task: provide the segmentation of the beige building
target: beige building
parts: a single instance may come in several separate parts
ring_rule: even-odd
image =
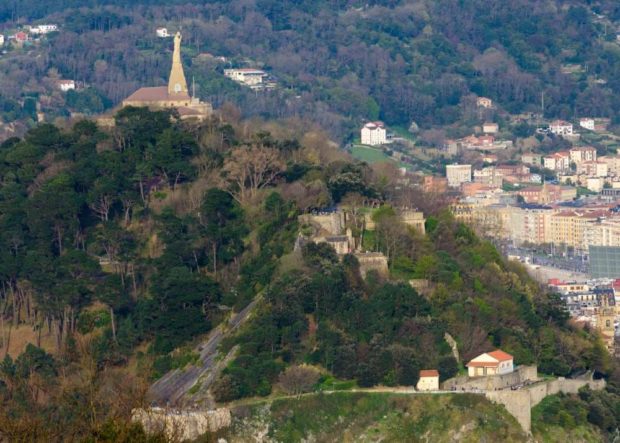
[[[569,152],[570,156],[570,160],[578,165],[582,162],[595,162],[597,159],[597,152],[595,148],[590,146],[586,146],[584,147],[577,147],[571,148]]]
[[[125,106],[146,107],[158,109],[165,108],[173,108],[177,110],[181,118],[194,118],[202,120],[211,115],[213,111],[211,104],[202,102],[198,98],[190,96],[182,64],[181,55],[181,43],[182,37],[180,33],[177,33],[174,38],[174,49],[171,69],[168,86],[156,87],[148,87],[140,88],[121,103]]]
[[[435,368],[430,370],[421,370],[419,373],[419,380],[415,388],[419,391],[434,391],[439,390],[439,373]]]
[[[570,210],[563,211],[553,214],[550,220],[550,239],[553,244],[558,245],[564,245],[574,248],[576,252],[586,253],[588,250],[588,231],[595,226],[599,218],[600,214],[593,212],[581,212]]]
[[[542,163],[542,155],[540,154],[528,153],[521,155],[521,159],[522,163],[529,165],[540,166]]]
[[[509,237],[512,240],[518,245],[529,244],[544,244],[550,242],[550,219],[553,212],[553,208],[542,206],[525,206],[523,207],[512,207],[510,213],[510,217],[508,225]]]
[[[497,134],[499,131],[499,125],[496,123],[489,122],[485,122],[482,127],[482,129],[483,133],[488,134]]]
[[[402,210],[400,214],[401,219],[403,223],[412,227],[416,231],[422,234],[425,234],[425,220],[423,212],[412,210]]]
[[[570,154],[567,152],[559,152],[543,157],[543,164],[544,168],[554,171],[560,171],[558,172],[568,171],[570,168]]]
[[[453,187],[459,187],[461,183],[472,182],[472,166],[469,164],[453,164],[446,166],[446,177],[448,181],[448,186]]]
[[[508,374],[514,372],[514,361],[513,356],[500,350],[495,350],[495,351],[484,353],[471,360],[467,365],[469,377],[500,375]]]

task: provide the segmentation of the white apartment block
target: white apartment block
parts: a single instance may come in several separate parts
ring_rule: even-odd
[[[383,123],[378,121],[376,122],[370,122],[365,124],[361,131],[361,143],[365,145],[375,146],[382,145],[388,143],[387,134],[385,127]]]
[[[597,153],[596,148],[589,146],[584,147],[575,147],[570,149],[569,153],[571,162],[578,164],[582,162],[589,161],[597,161]]]
[[[565,152],[559,152],[543,157],[543,164],[544,168],[554,171],[567,171],[570,167],[570,155]]]
[[[446,165],[446,175],[448,182],[448,186],[453,187],[459,187],[462,183],[471,182],[472,178],[472,166],[469,164],[455,164],[451,165]]]
[[[557,135],[568,136],[573,136],[573,126],[571,123],[561,120],[557,120],[552,122],[549,126],[550,132]]]

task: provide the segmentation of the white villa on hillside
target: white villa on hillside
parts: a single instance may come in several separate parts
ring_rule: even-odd
[[[171,37],[173,36],[169,33],[167,28],[163,27],[156,29],[156,33],[157,37],[162,38],[166,38]]]
[[[374,122],[370,122],[365,124],[361,131],[361,143],[365,145],[375,146],[380,145],[386,144],[392,142],[387,137],[387,133],[384,124],[381,122],[378,121]]]
[[[514,360],[513,356],[500,350],[496,350],[491,352],[481,354],[473,359],[467,364],[469,377],[485,376],[492,375],[501,375],[511,373],[514,371]]]
[[[252,87],[256,87],[261,85],[264,81],[268,74],[264,70],[250,68],[241,68],[237,69],[224,69],[224,75],[234,81],[241,84]]]
[[[58,26],[54,24],[43,24],[41,25],[31,26],[29,29],[30,34],[37,35],[44,35],[58,30]]]
[[[573,126],[571,123],[561,120],[557,120],[552,122],[549,126],[549,131],[554,134],[559,135],[573,136]]]

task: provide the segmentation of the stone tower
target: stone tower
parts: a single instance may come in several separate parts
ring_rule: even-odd
[[[179,31],[177,32],[174,38],[174,49],[172,65],[168,87],[168,94],[172,97],[179,94],[188,94],[188,88],[183,69],[181,58],[181,43],[182,37]]]

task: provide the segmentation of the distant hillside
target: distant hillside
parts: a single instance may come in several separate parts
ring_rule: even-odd
[[[616,1],[597,2],[548,0],[486,1],[427,0],[407,1],[284,1],[264,0],[248,3],[243,0],[199,2],[140,1],[129,9],[125,0],[93,1],[12,2],[0,4],[0,24],[9,30],[18,22],[41,18],[61,24],[61,32],[42,47],[25,55],[10,53],[0,63],[0,109],[11,110],[27,95],[44,94],[51,69],[56,69],[61,77],[87,82],[95,91],[65,104],[59,94],[43,107],[50,117],[75,112],[94,112],[102,107],[103,97],[116,103],[142,85],[164,85],[169,71],[169,43],[155,37],[154,30],[158,25],[183,30],[186,37],[185,61],[189,77],[195,78],[200,95],[219,106],[226,102],[234,103],[244,115],[271,117],[295,115],[321,125],[333,135],[348,140],[363,119],[384,119],[390,126],[407,129],[413,120],[423,131],[441,126],[448,136],[464,134],[483,119],[505,119],[505,113],[540,112],[544,93],[544,113],[547,118],[610,117],[616,126],[620,112],[620,46],[615,38],[620,15]],[[259,95],[222,77],[222,69],[232,66],[262,67],[276,78],[280,89]],[[480,114],[475,102],[475,96],[488,96],[498,107]],[[204,52],[228,58],[226,62],[194,56]],[[16,111],[5,112],[4,118],[15,117]],[[437,139],[428,134],[422,140]],[[86,6],[78,11],[72,7]]]

